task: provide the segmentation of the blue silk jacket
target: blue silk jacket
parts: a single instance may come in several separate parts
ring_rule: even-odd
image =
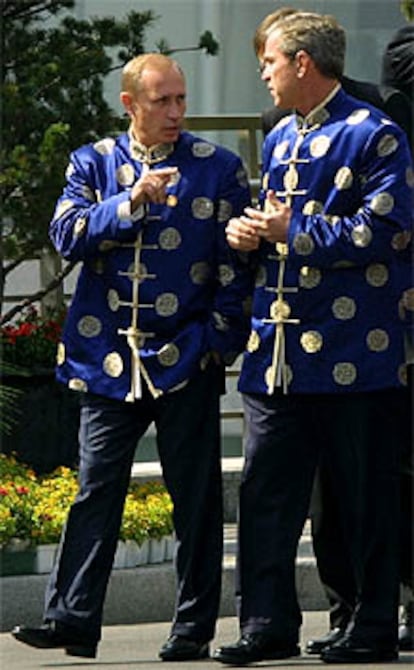
[[[234,153],[183,131],[176,145],[158,145],[147,150],[126,133],[115,139],[108,138],[80,148],[72,154],[67,172],[67,183],[57,205],[50,228],[50,236],[58,252],[69,261],[81,261],[81,269],[58,351],[57,379],[73,388],[131,402],[140,395],[140,385],[143,378],[154,397],[181,387],[206,364],[212,351],[218,352],[226,363],[231,363],[244,347],[249,333],[249,310],[252,286],[246,262],[228,247],[225,237],[225,226],[230,216],[237,216],[251,200],[246,173],[239,158]],[[168,185],[166,205],[145,205],[131,214],[129,191],[141,174],[144,164],[157,168],[175,165],[179,171]]]
[[[263,241],[258,252],[251,332],[244,357],[239,387],[242,392],[271,394],[280,386],[285,392],[313,393],[362,392],[406,385],[403,332],[414,307],[414,295],[409,258],[413,224],[413,172],[409,150],[404,132],[380,111],[347,95],[342,89],[336,88],[328,98],[305,119],[296,114],[283,118],[266,138],[263,149],[263,170],[260,200],[264,208],[272,206],[265,200],[267,189],[273,189],[278,197],[293,208],[287,244],[273,244]]]

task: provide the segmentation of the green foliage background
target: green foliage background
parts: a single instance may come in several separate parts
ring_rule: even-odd
[[[123,18],[108,17],[79,20],[73,17],[74,0],[0,0],[2,15],[1,45],[2,61],[1,97],[2,101],[2,126],[0,187],[2,202],[2,232],[0,240],[0,314],[8,274],[24,260],[34,258],[49,245],[48,228],[55,204],[62,187],[70,150],[111,132],[118,132],[124,125],[123,119],[117,116],[109,106],[104,96],[105,77],[114,69],[120,69],[130,58],[144,52],[145,30],[158,19],[151,10],[140,12],[132,11]],[[217,53],[218,44],[207,30],[200,38],[197,46],[171,50],[164,39],[156,47],[163,52],[200,49],[211,55]],[[9,317],[7,312],[1,320],[6,323]]]
[[[1,91],[3,103],[2,116],[1,174],[0,183],[3,206],[2,254],[3,282],[7,275],[6,259],[13,261],[11,268],[22,260],[33,256],[48,243],[48,224],[61,187],[70,149],[120,127],[122,120],[116,117],[105,100],[103,90],[105,76],[114,68],[120,67],[133,55],[142,54],[145,29],[154,22],[156,18],[152,12],[131,12],[123,21],[112,18],[78,20],[69,14],[74,5],[73,0],[2,0],[2,53],[3,57]],[[44,24],[44,19],[54,15],[60,19]]]

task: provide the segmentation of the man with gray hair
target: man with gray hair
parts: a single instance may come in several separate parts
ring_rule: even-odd
[[[255,257],[257,268],[250,336],[238,386],[243,395],[246,420],[245,459],[240,492],[238,583],[241,638],[236,643],[217,648],[214,659],[236,666],[267,659],[281,659],[298,655],[301,618],[295,586],[295,555],[308,508],[316,466],[321,453],[329,468],[339,504],[339,519],[349,551],[357,592],[352,618],[342,637],[320,653],[326,663],[378,663],[398,659],[398,533],[399,487],[398,478],[399,410],[408,393],[404,349],[405,294],[410,285],[410,268],[405,259],[411,243],[413,220],[412,203],[413,171],[407,140],[402,130],[379,110],[348,95],[341,86],[345,49],[345,32],[332,17],[294,11],[268,27],[261,62],[261,75],[277,107],[296,111],[279,121],[264,141],[260,209],[246,208],[243,216],[232,218],[226,228],[230,245]]]

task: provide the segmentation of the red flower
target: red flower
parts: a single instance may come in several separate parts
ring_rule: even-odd
[[[27,486],[23,486],[16,486],[15,488],[16,492],[20,495],[26,495],[29,493],[29,489]]]
[[[55,311],[45,317],[40,314],[32,307],[23,312],[21,318],[14,323],[3,326],[0,330],[0,340],[3,347],[3,358],[5,362],[26,368],[43,368],[50,369],[55,366],[57,345],[61,336],[63,322],[66,310]]]
[[[24,322],[26,323],[21,323],[16,332],[17,337],[18,336],[25,336],[27,337],[32,335],[38,328],[36,325],[28,322]]]

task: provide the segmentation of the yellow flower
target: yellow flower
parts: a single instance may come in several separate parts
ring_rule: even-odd
[[[58,542],[72,503],[78,491],[78,473],[66,467],[60,467],[50,474],[37,477],[32,470],[21,464],[14,458],[0,454],[0,544],[6,543],[13,537],[30,540],[35,544],[42,544]],[[141,545],[149,537],[158,538],[171,533],[173,529],[173,507],[171,499],[163,484],[158,481],[151,481],[141,485],[131,484],[125,502],[119,539],[132,539]]]

